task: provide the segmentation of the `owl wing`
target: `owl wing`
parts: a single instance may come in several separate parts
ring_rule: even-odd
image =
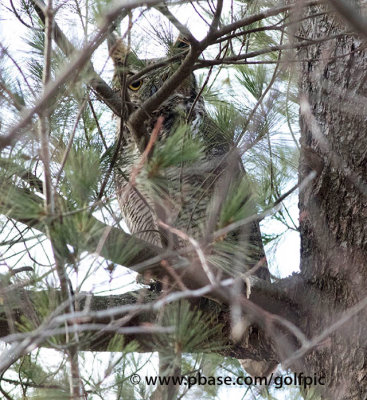
[[[154,245],[158,246],[162,245],[161,235],[156,220],[154,210],[154,203],[152,198],[149,193],[145,190],[144,186],[140,186],[130,181],[132,169],[138,164],[141,156],[127,129],[124,133],[125,138],[123,147],[120,149],[117,163],[114,175],[116,195],[124,220],[131,234]],[[120,128],[120,121],[117,117],[117,132]]]
[[[217,228],[221,228],[226,221],[225,214],[227,208],[233,211],[227,217],[228,224],[238,219],[256,215],[256,208],[252,198],[251,187],[240,156],[236,150],[232,147],[229,139],[224,137],[223,133],[203,108],[200,113],[201,121],[198,131],[204,144],[205,156],[196,164],[187,166],[183,165],[180,170],[180,178],[171,189],[172,197],[178,198],[179,208],[174,225],[196,239],[201,241],[211,237]],[[270,275],[268,269],[258,219],[253,219],[250,223],[242,226],[222,237],[214,239],[212,244],[211,261],[221,269],[227,270],[231,275],[235,274],[234,258],[237,258],[238,272],[243,273],[255,267],[255,273],[258,277],[270,281]],[[192,130],[197,129],[197,120]],[[235,196],[235,202],[230,198]]]

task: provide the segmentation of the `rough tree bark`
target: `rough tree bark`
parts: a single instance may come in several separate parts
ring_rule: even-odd
[[[301,63],[300,83],[301,117],[301,155],[299,173],[300,181],[313,169],[319,173],[311,186],[300,194],[301,264],[301,273],[312,295],[305,298],[304,306],[308,301],[310,313],[300,320],[300,327],[310,338],[326,329],[337,319],[342,311],[347,309],[366,298],[367,261],[367,210],[366,206],[367,142],[366,96],[367,92],[367,57],[363,39],[355,35],[345,35],[336,39],[322,42],[312,46],[302,48],[299,52]],[[366,312],[365,308],[325,340],[311,353],[306,356],[303,361],[307,371],[325,375],[328,389],[326,397],[332,399],[367,399],[367,345]],[[300,28],[300,35],[309,39],[317,39],[351,30],[340,18],[331,14],[319,16],[306,20]],[[323,10],[320,6],[307,10],[308,15],[314,15]]]

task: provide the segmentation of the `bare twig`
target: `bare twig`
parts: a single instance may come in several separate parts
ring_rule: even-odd
[[[260,221],[267,216],[272,214],[273,212],[277,210],[280,205],[284,200],[286,198],[297,189],[301,190],[309,184],[316,176],[316,172],[312,171],[302,182],[295,185],[289,190],[281,196],[265,211],[259,214],[255,214],[251,216],[236,222],[232,223],[221,229],[213,233],[213,238],[215,239],[220,237],[242,226],[247,225],[255,221]]]
[[[283,368],[288,368],[296,361],[302,357],[340,328],[351,319],[367,307],[367,297],[366,297],[347,310],[342,314],[336,318],[336,322],[335,322],[324,330],[322,333],[309,340],[304,337],[301,342],[302,344],[300,348],[292,354],[292,355],[282,362]]]
[[[43,31],[40,29],[30,25],[23,20],[17,11],[14,5],[14,4],[13,0],[10,0],[11,7],[16,17],[23,25],[32,30],[39,31]]]
[[[158,225],[159,225],[176,235],[182,239],[191,243],[195,250],[198,256],[201,263],[203,269],[207,276],[210,283],[215,286],[217,281],[206,260],[205,255],[198,241],[188,235],[184,232],[180,230],[168,225],[162,221],[158,220]]]
[[[216,31],[213,35],[216,39],[226,34],[228,34],[235,30],[252,24],[258,21],[268,18],[299,7],[299,5],[297,2],[270,8],[259,13],[251,15],[227,25]],[[319,1],[305,1],[302,5],[305,7],[321,4],[325,1],[321,0]]]
[[[210,27],[209,30],[208,36],[210,37],[215,31],[217,31],[220,21],[220,19],[223,7],[223,0],[217,0],[217,5],[214,14],[212,22]]]
[[[36,95],[22,69],[19,65],[18,63],[12,56],[4,46],[0,43],[0,47],[2,50],[9,58],[13,63],[21,75],[29,90],[33,96],[34,97],[36,97]]]
[[[80,107],[77,115],[76,118],[72,132],[69,138],[69,141],[65,150],[61,163],[60,168],[56,176],[56,187],[61,177],[61,175],[72,146],[74,138],[80,118],[84,110],[87,103],[87,99],[84,99]]]
[[[96,124],[97,130],[102,142],[105,149],[106,151],[108,147],[105,139],[103,133],[99,124],[98,118],[96,113],[92,102],[88,93],[88,104],[92,112],[92,114]]]
[[[165,4],[159,4],[156,8],[173,24],[185,39],[189,41],[191,45],[197,45],[198,41],[195,38],[191,33],[188,28],[184,25],[173,15]]]
[[[130,182],[131,186],[135,186],[136,182],[136,178],[137,176],[140,172],[148,158],[149,155],[155,143],[162,128],[164,118],[163,116],[159,116],[157,120],[151,135],[148,143],[140,159],[138,164],[134,167],[131,173]]]
[[[230,64],[237,64],[239,61],[246,60],[277,51],[297,49],[304,47],[310,46],[318,43],[322,43],[328,40],[332,40],[350,34],[350,32],[345,32],[331,35],[317,39],[309,40],[303,40],[293,44],[276,45],[267,47],[262,49],[221,59],[207,60],[199,60],[195,65],[194,70],[199,69],[204,67],[208,67],[213,65]],[[279,59],[278,61],[275,63],[279,63]]]

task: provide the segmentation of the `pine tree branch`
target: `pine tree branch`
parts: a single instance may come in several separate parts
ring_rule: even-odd
[[[292,3],[267,9],[259,13],[247,16],[232,23],[224,26],[213,33],[211,38],[211,40],[213,36],[217,39],[224,35],[231,33],[237,29],[245,27],[254,23],[270,17],[275,16],[282,13],[299,7],[298,2]],[[325,3],[321,0],[319,1],[307,1],[301,3],[304,8]]]
[[[277,45],[266,47],[259,50],[254,51],[229,57],[218,59],[199,60],[195,65],[194,70],[212,66],[215,65],[230,64],[235,65],[242,61],[246,60],[270,53],[283,51],[284,50],[298,50],[301,48],[311,46],[315,44],[322,43],[331,40],[337,39],[343,37],[347,35],[352,35],[352,33],[346,31],[344,32],[333,35],[329,35],[318,39],[310,40],[304,40],[297,42],[293,44]],[[279,59],[276,63],[280,63]]]
[[[90,63],[90,59],[93,53],[104,40],[113,22],[119,17],[122,12],[127,13],[133,9],[145,5],[154,5],[160,2],[157,0],[131,0],[122,3],[118,1],[113,2],[105,14],[98,31],[86,45],[77,54],[57,77],[54,81],[50,82],[45,88],[44,94],[38,100],[33,107],[25,111],[20,121],[11,128],[5,136],[0,136],[0,149],[1,149],[13,144],[20,135],[26,126],[31,123],[33,116],[42,112],[48,105],[50,101],[58,92],[61,87]],[[112,91],[97,78],[97,80],[92,80],[92,84],[97,93],[103,95],[103,99],[109,101],[108,105],[111,104],[109,95]],[[119,115],[121,108],[121,102],[119,102],[120,107],[115,114]],[[40,4],[42,2],[38,1],[34,3]]]
[[[186,258],[178,259],[179,252],[167,251],[128,234],[117,228],[103,223],[88,214],[88,224],[89,229],[85,232],[78,232],[79,241],[80,250],[84,250],[90,253],[95,253],[117,264],[125,266],[139,272],[146,270],[152,271],[157,278],[167,275],[160,262],[164,260],[174,260],[175,265],[184,262],[185,268],[176,270],[182,275],[183,282],[187,287],[196,289],[208,285],[208,279],[203,269],[195,262],[188,262]],[[7,192],[0,192],[0,213],[21,223],[45,233],[47,225],[44,221],[44,216],[42,211],[43,199],[27,189],[20,188],[7,182]],[[65,215],[55,216],[56,220],[52,223],[56,233],[58,225],[61,232],[66,218],[73,219],[69,223],[75,226],[79,225],[78,213],[69,212]],[[17,207],[14,198],[23,198],[22,204],[32,204],[33,209],[40,209],[40,214],[25,217],[25,211],[21,205]],[[230,303],[228,294],[224,294],[220,289],[214,288],[212,295],[219,301]],[[73,240],[69,237],[62,237],[65,242],[73,246]],[[186,255],[191,249],[182,249],[182,253]],[[58,197],[56,201],[62,203],[66,201]],[[90,232],[90,226],[93,226],[93,236]]]
[[[94,235],[86,240],[80,240],[81,250],[85,250],[91,253],[95,252],[100,243],[100,238],[104,236],[106,232],[110,232],[104,240],[104,244],[100,249],[100,255],[116,263],[135,269],[140,264],[146,269],[166,273],[159,263],[163,259],[167,259],[174,254],[162,254],[162,249],[156,247],[125,233],[121,230],[104,224],[90,215],[90,220],[93,224]],[[265,321],[267,313],[264,309],[281,315],[292,321],[296,320],[291,314],[295,311],[284,306],[289,303],[289,299],[282,299],[282,290],[276,285],[272,285],[260,279],[251,278],[251,302],[245,300],[243,307],[254,316],[255,320],[261,319]],[[192,296],[192,291],[197,290],[200,296],[209,295],[219,303],[227,306],[231,304],[233,299],[232,288],[210,285],[207,277],[200,264],[191,260],[190,264],[181,269],[176,270],[185,285],[189,288],[187,293],[179,292],[175,297],[176,301],[180,296],[184,298]],[[25,218],[19,216],[19,211],[13,207],[13,200],[0,195],[0,212],[44,233],[47,226],[38,218]],[[14,186],[10,188],[8,183],[8,188],[17,192],[17,196],[21,195],[28,199],[27,202],[42,206],[42,198],[24,189]],[[70,215],[64,218],[76,218],[77,214]],[[66,242],[73,246],[72,241],[66,237]],[[268,302],[269,297],[274,297],[274,301]],[[112,316],[111,308],[108,313]],[[90,232],[85,232],[85,237]],[[130,252],[130,257],[125,255]]]
[[[158,256],[163,250],[151,245],[142,240],[133,237],[120,229],[105,224],[90,215],[90,223],[94,226],[95,234],[86,240],[81,241],[83,245],[82,249],[91,253],[95,252],[98,246],[101,236],[108,231],[108,235],[101,250],[100,255],[105,258],[117,264],[129,266],[133,266]],[[41,215],[37,217],[25,217],[23,211],[16,208],[13,200],[14,195],[10,198],[4,191],[0,195],[0,212],[8,217],[40,231],[46,234],[46,226],[42,221]],[[27,203],[32,203],[42,209],[43,199],[39,196],[25,189],[6,183],[7,188],[9,193],[17,194],[16,196],[23,197]],[[124,249],[129,250],[131,257],[127,259],[123,257]],[[77,214],[68,213],[70,214],[62,218],[71,218],[76,220]],[[89,234],[86,231],[85,235]],[[134,249],[133,253],[130,251]]]
[[[157,300],[151,292],[145,293],[143,304],[137,302],[138,295],[134,294],[126,294],[119,296],[93,297],[91,309],[86,320],[81,313],[71,316],[81,323],[95,324],[108,323],[129,312],[134,315],[124,327],[136,327],[125,338],[125,344],[134,339],[139,342],[141,351],[154,351],[151,332],[142,334],[138,327],[145,323],[154,323],[155,312],[170,302],[185,298],[190,299],[205,313],[210,312],[215,322],[222,322],[225,330],[222,339],[230,337],[230,314],[227,306],[231,304],[233,294],[229,287],[214,287],[205,283],[197,264],[193,264],[191,268],[187,268],[184,275],[185,285],[189,282],[197,288],[169,294]],[[296,277],[292,277],[288,282],[271,285],[261,280],[253,281],[251,300],[243,299],[241,305],[242,311],[251,316],[250,319],[264,328],[260,334],[261,350],[259,350],[259,339],[257,335],[256,343],[232,344],[221,353],[239,358],[270,359],[275,359],[272,346],[265,335],[268,320],[271,327],[275,323],[282,326],[289,331],[289,340],[297,336],[297,307],[292,303],[292,289],[297,283]],[[99,237],[108,229],[110,232],[101,250],[101,255],[121,264],[134,266],[140,262],[147,261],[150,268],[149,258],[159,255],[162,250],[149,245],[143,241],[132,237],[116,228],[110,227],[90,217],[99,226],[97,235],[85,242],[85,250],[92,252],[98,247]],[[103,329],[89,341],[90,335],[101,327],[95,326],[81,328],[80,349],[85,350],[108,350],[108,342],[118,331],[111,328],[108,333]],[[0,211],[28,225],[44,231],[45,225],[40,222],[39,218],[20,219],[17,211],[0,195]],[[42,204],[42,198],[24,189],[14,187],[18,192],[27,197],[29,202]],[[141,244],[141,249],[131,258],[127,260],[122,257],[126,250]],[[8,324],[0,324],[0,337],[8,334]],[[45,345],[45,338],[36,337],[37,345]],[[212,302],[201,297],[210,294],[217,302]],[[17,307],[22,294],[15,294]],[[26,292],[30,297],[39,295],[32,292]],[[20,316],[24,307],[20,307],[21,311],[17,311],[16,315]],[[159,260],[155,265],[160,269]],[[145,304],[156,300],[155,304]],[[289,286],[285,293],[284,286]],[[293,290],[299,295],[300,290]],[[74,217],[71,215],[63,218]],[[21,346],[19,351],[23,351]]]
[[[95,253],[117,264],[125,266],[139,272],[149,270],[159,279],[167,275],[163,263],[178,266],[184,264],[184,268],[177,267],[176,271],[183,285],[191,289],[201,288],[210,282],[199,260],[191,257],[192,248],[184,248],[178,251],[165,250],[132,236],[117,228],[104,224],[89,214],[88,227],[93,226],[93,235],[90,234],[90,228],[85,232],[78,232],[79,237],[85,239],[79,241],[80,250],[84,250],[90,253]],[[30,217],[24,217],[25,213],[21,205],[17,207],[14,198],[23,198],[24,203],[31,204],[36,208],[42,209],[43,199],[27,189],[20,188],[13,184],[6,183],[7,191],[0,192],[0,213],[45,233],[46,227],[41,214]],[[260,219],[269,214],[287,197],[298,187],[303,188],[315,177],[313,172],[308,177],[281,196],[269,210],[259,216],[255,215],[231,224],[220,231],[214,232],[215,236],[227,233],[236,228],[250,223],[255,219]],[[231,304],[231,294],[220,288],[214,288],[210,296],[222,303]],[[68,217],[75,220],[70,222],[73,226],[79,226],[78,214],[77,210],[60,215],[55,223],[60,223],[60,230]],[[73,247],[73,239],[67,236],[64,241]],[[61,204],[65,204],[65,200],[58,196],[55,200]],[[69,205],[69,209],[74,208]],[[260,282],[255,282],[256,286]]]
[[[116,115],[120,115],[121,111],[121,99],[119,94],[114,92],[110,87],[95,71],[90,60],[87,64],[88,75],[92,77],[88,83],[98,96]],[[67,57],[71,57],[77,53],[78,51],[59,27],[57,23],[54,23],[53,31],[54,35],[54,39],[59,48],[60,48]],[[32,0],[34,4],[36,12],[43,23],[45,23],[44,7],[40,7],[45,4],[40,0],[36,2]]]
[[[121,351],[121,349],[111,349],[108,344],[115,334],[123,334],[125,346],[132,341],[136,341],[139,345],[138,351],[145,352],[156,351],[156,342],[152,339],[155,331],[161,335],[165,327],[155,325],[159,319],[162,308],[171,303],[184,299],[190,302],[192,308],[212,317],[213,326],[223,324],[223,331],[214,339],[228,344],[219,352],[223,355],[239,358],[268,359],[274,359],[275,355],[271,343],[267,341],[265,334],[261,334],[261,347],[257,339],[255,344],[244,341],[237,343],[230,342],[230,312],[228,307],[202,296],[212,291],[210,285],[197,290],[189,290],[168,294],[163,297],[160,293],[149,292],[145,289],[120,295],[100,296],[93,296],[81,293],[76,300],[81,311],[65,313],[69,306],[65,303],[59,306],[47,316],[38,316],[38,321],[43,321],[41,325],[30,330],[29,326],[24,331],[24,318],[29,321],[30,310],[36,314],[40,304],[46,299],[59,298],[59,292],[25,290],[13,285],[0,292],[2,299],[7,301],[7,306],[12,309],[18,331],[11,334],[4,313],[4,306],[0,306],[0,336],[4,341],[18,345],[25,342],[29,344],[36,341],[39,346],[51,346],[47,340],[50,336],[63,334],[67,325],[80,333],[79,349],[86,351]],[[261,306],[261,312],[265,319],[276,321],[280,326],[284,320],[292,328],[297,321],[297,309],[288,297],[280,297],[278,291],[264,293],[261,289],[255,289],[253,295],[254,303],[250,302],[245,306],[249,316],[252,316],[252,323],[265,325],[259,319],[254,318]],[[281,282],[278,286],[288,287],[288,293],[299,290],[294,288],[297,278]],[[52,303],[48,308],[53,309]]]

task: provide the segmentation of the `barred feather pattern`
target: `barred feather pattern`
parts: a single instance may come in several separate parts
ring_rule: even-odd
[[[157,246],[161,246],[162,244],[158,226],[154,217],[154,204],[149,193],[147,193],[136,185],[131,185],[129,179],[133,166],[139,163],[140,155],[135,144],[128,135],[125,135],[126,139],[126,144],[120,152],[119,157],[119,161],[116,167],[115,178],[115,183],[116,193],[120,208],[125,222],[131,233],[137,237],[150,243]],[[120,126],[120,121],[117,117],[117,125]]]

